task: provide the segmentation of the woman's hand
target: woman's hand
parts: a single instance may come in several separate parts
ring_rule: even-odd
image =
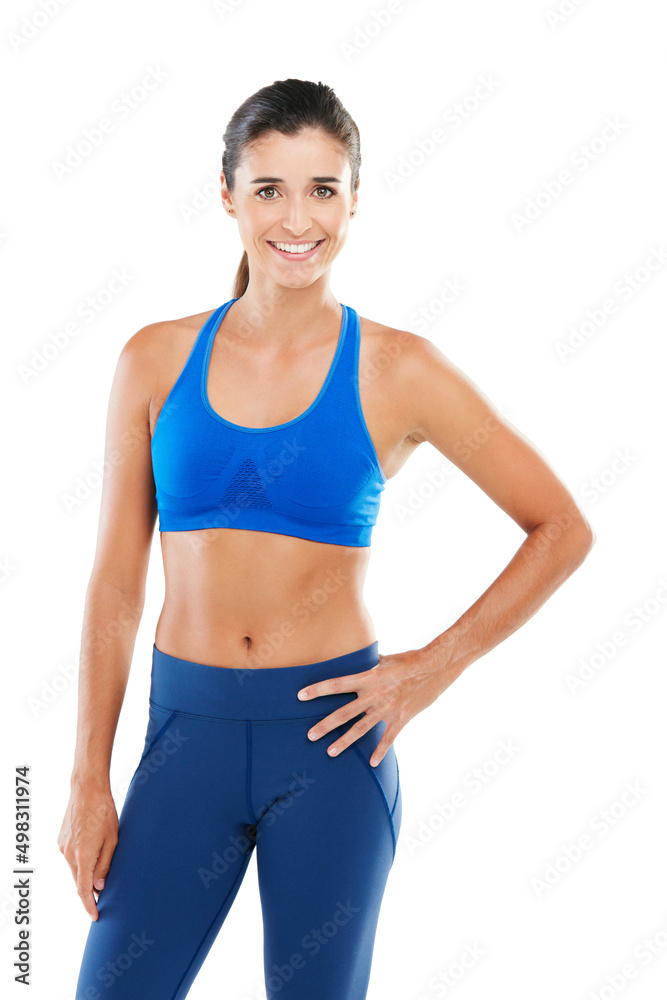
[[[102,889],[118,839],[118,819],[114,801],[108,785],[100,785],[95,782],[73,783],[69,800],[58,837],[58,847],[68,862],[84,907],[93,920],[99,919],[94,892]]]
[[[311,700],[323,695],[356,692],[357,697],[321,720],[308,731],[309,738],[317,739],[364,711],[363,717],[327,748],[329,755],[337,755],[381,720],[386,722],[384,733],[370,760],[371,765],[377,766],[393,743],[397,735],[412,718],[434,702],[439,695],[449,684],[443,671],[435,669],[431,657],[424,648],[395,654],[379,655],[378,665],[366,671],[332,678],[306,686],[297,693],[300,700]]]

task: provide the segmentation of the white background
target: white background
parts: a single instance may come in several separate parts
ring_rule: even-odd
[[[97,533],[106,410],[116,360],[125,341],[147,323],[213,309],[228,299],[242,249],[235,224],[221,209],[218,185],[225,123],[244,98],[277,79],[295,77],[330,83],[360,128],[363,158],[358,212],[330,279],[335,296],[369,318],[430,337],[540,450],[582,505],[597,534],[597,544],[580,568],[522,628],[477,662],[396,738],[404,801],[401,833],[378,928],[368,1000],[490,999],[535,1000],[658,1000],[667,985],[665,706],[664,348],[667,241],[664,122],[665,56],[657,3],[608,0],[528,2],[270,3],[266,0],[207,3],[50,1],[3,5],[3,139],[0,261],[4,279],[1,389],[5,484],[2,491],[3,737],[0,866],[0,964],[12,998],[26,993],[13,983],[13,768],[30,764],[32,783],[32,998],[72,1000],[89,921],[56,841],[68,796],[76,723],[76,678],[83,607]],[[493,582],[524,538],[522,530],[427,443],[386,487],[365,593],[382,653],[416,648],[442,632]],[[261,916],[254,858],[232,909],[189,995],[192,999],[264,997]],[[113,755],[111,781],[119,810],[143,745],[152,641],[164,591],[157,530],[145,606]],[[56,168],[90,128],[109,115],[116,125],[99,146],[60,178]],[[165,76],[123,120],[110,111],[152,68]],[[416,153],[437,126],[447,134],[420,162]],[[132,278],[109,302],[105,291],[116,270]],[[592,846],[574,863],[564,853],[586,833]],[[95,320],[86,323],[77,311],[88,296],[99,303]],[[462,976],[457,961],[468,945],[481,956]],[[566,680],[588,663],[590,678],[573,692]],[[74,320],[80,332],[54,349],[53,338]],[[501,740],[517,747],[507,763],[493,763]],[[450,304],[441,301],[448,280],[466,289]],[[445,820],[441,811],[458,791],[466,801]],[[496,82],[487,99],[473,96],[482,77]],[[573,181],[558,193],[553,183],[565,168]],[[458,103],[467,110],[459,128],[448,113]],[[389,178],[406,161],[413,165],[398,185]],[[482,767],[485,783],[475,792],[469,773]],[[66,503],[84,483],[88,494],[72,507]],[[515,224],[537,198],[533,221]],[[420,308],[431,318],[419,328],[414,320]],[[577,346],[562,350],[582,326]]]

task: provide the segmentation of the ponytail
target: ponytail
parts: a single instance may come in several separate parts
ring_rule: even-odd
[[[233,286],[232,297],[237,298],[241,297],[245,292],[247,288],[249,280],[249,269],[247,252],[244,250],[240,263],[237,270]]]

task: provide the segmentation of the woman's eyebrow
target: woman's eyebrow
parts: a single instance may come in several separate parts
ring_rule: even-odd
[[[250,181],[251,184],[262,183],[285,183],[284,179],[276,177],[265,176],[256,178]],[[341,183],[341,179],[331,176],[320,176],[318,177],[312,177],[311,180],[318,183],[323,183],[332,182]]]

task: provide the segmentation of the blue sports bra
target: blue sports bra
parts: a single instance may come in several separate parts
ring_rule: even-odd
[[[230,422],[214,411],[207,395],[208,369],[214,338],[235,297],[213,311],[200,330],[184,366],[162,406],[150,444],[160,532],[218,528],[264,531],[346,546],[369,546],[386,481],[361,410],[358,376],[360,324],[356,310],[341,303],[343,312],[338,343],[328,374],[315,400],[299,417],[267,428],[249,428]]]

